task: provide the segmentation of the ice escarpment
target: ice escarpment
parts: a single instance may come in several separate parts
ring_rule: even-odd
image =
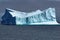
[[[42,11],[40,10],[33,11],[28,13],[27,12],[23,12],[14,10],[7,8],[7,9],[12,11],[10,12],[9,13],[13,16],[11,17],[16,17],[16,23],[17,25],[24,24],[58,24],[56,20],[56,17],[55,8],[49,8]]]

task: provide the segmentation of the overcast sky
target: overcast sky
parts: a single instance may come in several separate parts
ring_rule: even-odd
[[[57,13],[55,14],[57,14],[57,18],[59,18],[60,20],[60,10],[59,12],[60,8],[60,4],[59,6],[60,2],[60,1],[56,0],[58,1],[54,0],[56,1],[52,0],[53,1],[49,0],[0,0],[0,16],[3,16],[1,15],[5,12],[5,8],[9,8],[21,11],[26,12],[30,12],[38,9],[42,10],[46,9],[50,7],[52,7],[56,8]],[[1,18],[2,17],[0,17],[0,18]]]

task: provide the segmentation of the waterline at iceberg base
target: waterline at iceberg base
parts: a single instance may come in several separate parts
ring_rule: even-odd
[[[1,24],[5,24],[9,25],[7,24],[11,25],[9,24],[22,25],[56,25],[60,23],[57,23],[56,18],[56,12],[55,8],[49,8],[42,11],[40,10],[33,11],[28,13],[27,12],[17,11],[12,9],[6,8],[5,14],[2,16],[2,19]]]

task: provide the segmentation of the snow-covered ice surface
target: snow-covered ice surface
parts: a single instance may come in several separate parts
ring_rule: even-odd
[[[56,17],[56,13],[54,12],[56,12],[55,8],[49,8],[42,11],[40,10],[33,11],[28,13],[19,11],[13,10],[8,8],[6,9],[13,11],[9,13],[13,16],[11,17],[16,17],[16,25],[25,25],[23,24],[30,25],[39,25],[43,24],[44,26],[44,24],[48,25],[52,25],[59,24],[58,22],[57,24]]]

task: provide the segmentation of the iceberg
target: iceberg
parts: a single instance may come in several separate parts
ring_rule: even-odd
[[[46,24],[58,24],[56,20],[56,17],[55,8],[49,8],[42,11],[40,10],[33,11],[28,13],[27,12],[17,11],[12,9],[7,8],[5,9],[10,11],[8,11],[11,16],[12,14],[12,17],[15,17],[15,24],[18,25],[22,25],[26,24],[29,25],[33,25]],[[6,13],[5,12],[5,14],[6,14]],[[6,16],[5,15],[5,17],[6,17]],[[8,18],[8,17],[7,16],[7,18]],[[11,18],[10,17],[10,19],[11,19]],[[12,22],[12,24],[13,24],[13,23]]]

